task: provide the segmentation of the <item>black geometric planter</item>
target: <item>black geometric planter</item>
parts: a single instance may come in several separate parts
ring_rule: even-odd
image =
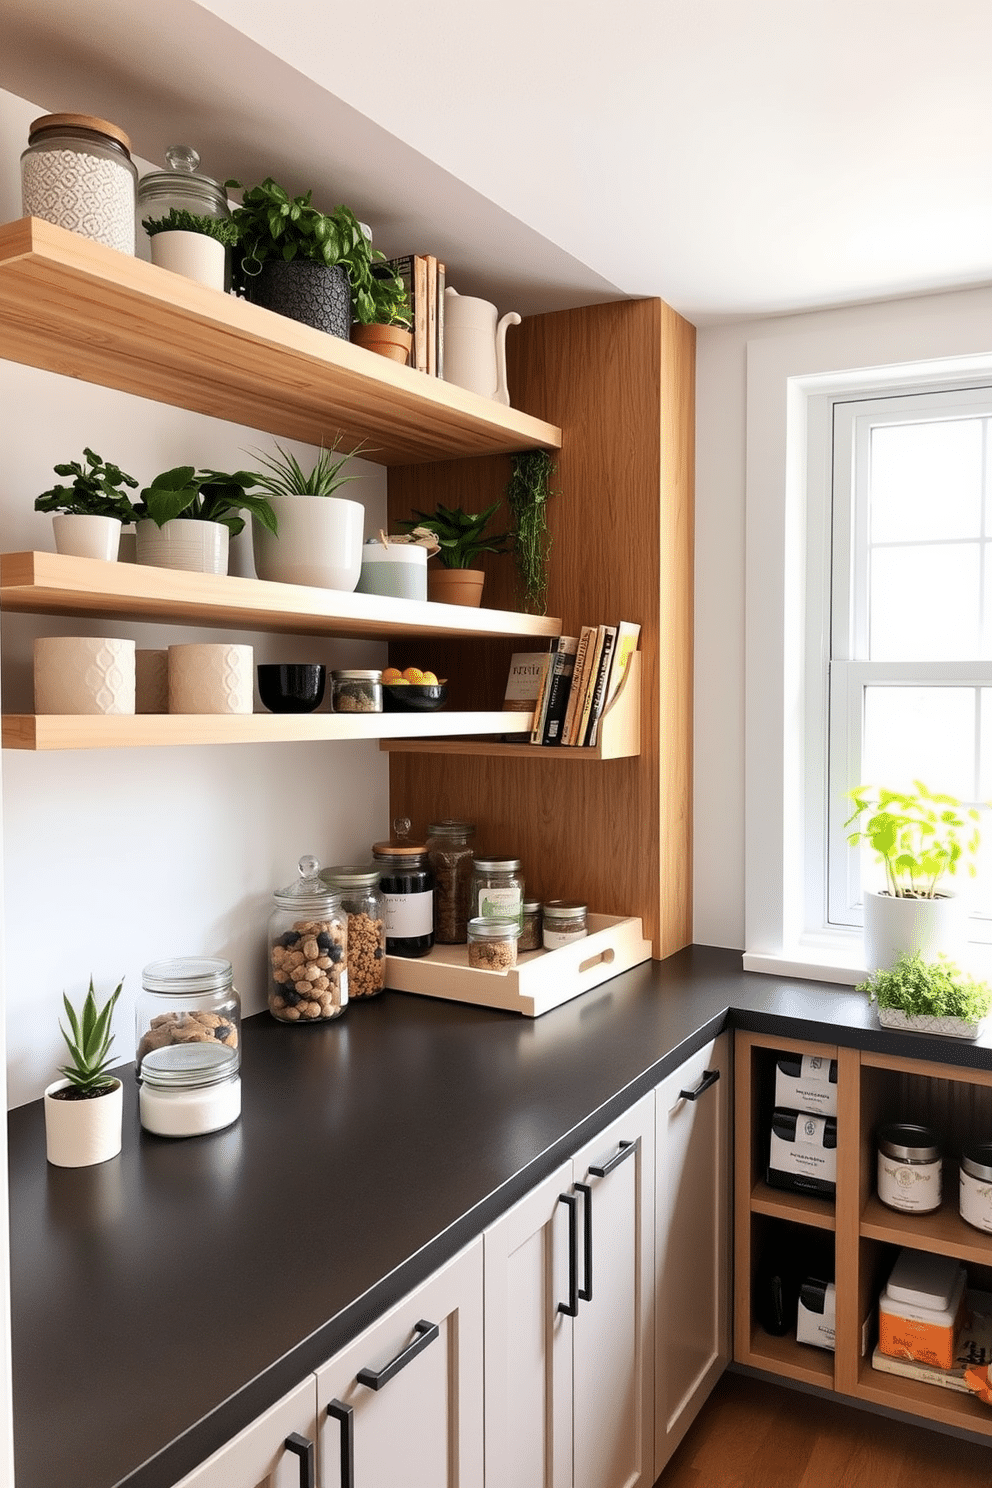
[[[274,260],[263,263],[260,275],[248,279],[248,298],[254,303],[333,335],[349,339],[351,320],[349,282],[345,270],[339,266],[330,267],[303,260],[280,261]]]

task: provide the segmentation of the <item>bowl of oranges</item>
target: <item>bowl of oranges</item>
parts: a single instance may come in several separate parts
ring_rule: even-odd
[[[386,668],[382,674],[384,712],[411,712],[434,711],[443,707],[447,700],[446,678],[439,680],[432,671],[410,666],[403,670],[393,667]]]

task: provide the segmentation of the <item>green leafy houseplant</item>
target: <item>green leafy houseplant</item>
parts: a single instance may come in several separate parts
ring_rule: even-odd
[[[412,519],[397,524],[409,533],[419,526],[435,533],[439,546],[438,559],[443,567],[451,569],[466,569],[474,567],[482,553],[504,554],[511,539],[511,533],[486,534],[486,527],[499,508],[501,502],[497,502],[478,514],[468,514],[462,508],[450,509],[440,503],[433,514],[415,511]]]
[[[554,457],[547,451],[533,449],[513,456],[511,477],[506,490],[507,502],[515,523],[513,550],[526,612],[542,616],[547,611],[548,562],[551,540],[547,523],[547,503],[555,493],[551,485],[555,470]]]
[[[349,266],[349,276],[352,292],[352,310],[355,321],[361,324],[389,325],[409,330],[412,326],[412,314],[406,285],[402,277],[384,260],[384,256],[376,250],[371,250],[370,264]]]
[[[209,470],[199,471],[189,466],[180,466],[157,475],[150,486],[143,489],[135,513],[139,519],[150,518],[161,529],[169,520],[182,519],[215,522],[226,526],[234,537],[246,526],[240,511],[249,511],[274,535],[277,531],[277,519],[265,496],[247,494],[260,482],[254,472],[241,471],[230,474]]]
[[[865,823],[847,837],[851,846],[867,841],[885,867],[889,894],[898,897],[935,899],[938,886],[945,874],[954,875],[962,858],[967,857],[969,874],[975,875],[974,857],[979,845],[978,810],[966,808],[953,796],[932,793],[917,779],[914,792],[902,792],[862,785],[847,793],[856,806],[845,826],[863,817]]]
[[[917,952],[903,954],[891,969],[875,971],[857,990],[867,992],[869,1000],[882,1008],[898,1010],[908,1017],[953,1017],[968,1023],[979,1023],[992,1009],[992,987],[960,971],[954,962],[942,955],[929,963]]]
[[[116,1087],[117,1078],[107,1073],[114,1036],[110,1031],[114,1008],[122,989],[122,981],[103,1007],[98,1010],[91,976],[88,992],[79,1015],[63,993],[63,999],[69,1030],[60,1023],[60,1029],[69,1051],[70,1061],[59,1068],[59,1073],[70,1083],[54,1098],[72,1100],[86,1099],[104,1094]]]
[[[58,485],[36,497],[34,508],[40,512],[61,512],[71,515],[94,515],[118,519],[125,525],[135,521],[135,511],[124,487],[136,489],[140,483],[115,465],[105,461],[87,447],[83,452],[85,463],[76,461],[53,466],[56,474],[73,478],[71,485]]]
[[[233,247],[238,240],[238,227],[231,218],[218,218],[191,213],[187,210],[172,208],[165,217],[143,219],[142,225],[150,237],[164,232],[181,231],[190,232],[210,237],[228,247]]]
[[[253,452],[266,469],[252,475],[253,483],[273,495],[300,495],[331,496],[343,485],[358,478],[354,474],[343,473],[349,461],[368,447],[361,443],[353,452],[337,455],[341,439],[339,435],[329,448],[321,450],[310,472],[306,472],[292,453],[277,444],[275,456],[269,456],[260,451]]]

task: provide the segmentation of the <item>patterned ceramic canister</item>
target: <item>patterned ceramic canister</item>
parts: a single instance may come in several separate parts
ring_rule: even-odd
[[[168,666],[169,680],[169,712],[185,714],[251,714],[253,710],[253,650],[251,646],[235,644],[197,643],[170,646]]]
[[[23,214],[37,217],[133,256],[135,251],[135,187],[137,173],[130,156],[130,141],[117,126],[88,115],[50,114],[31,123],[28,146],[21,157]]]
[[[44,637],[34,641],[34,675],[35,711],[39,714],[135,714],[135,643],[130,640],[102,637]]]
[[[138,648],[135,654],[136,676],[136,696],[135,711],[139,714],[161,714],[169,712],[168,667],[168,650]]]

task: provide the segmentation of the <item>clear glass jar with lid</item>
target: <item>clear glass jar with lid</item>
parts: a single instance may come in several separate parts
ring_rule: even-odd
[[[536,951],[542,949],[542,901],[531,899],[524,899],[522,907],[522,926],[517,946],[518,952]]]
[[[220,183],[199,171],[200,156],[193,147],[186,145],[173,145],[166,151],[167,169],[148,173],[139,180],[137,191],[137,211],[139,220],[167,218],[172,211],[217,220],[229,219],[231,214],[226,192]]]
[[[340,896],[320,878],[318,859],[307,854],[299,860],[297,881],[274,893],[276,907],[269,918],[269,1011],[280,1021],[296,1023],[326,1021],[340,1016],[349,1001],[347,914],[342,911]]]
[[[381,713],[383,709],[382,676],[381,670],[369,669],[349,669],[331,671],[331,711],[338,713]]]
[[[337,866],[320,870],[320,878],[340,899],[341,907],[347,914],[348,949],[347,954],[349,1000],[368,998],[380,993],[385,985],[386,934],[385,929],[385,900],[380,887],[379,868],[374,864],[363,865]]]
[[[476,855],[474,859],[471,905],[473,917],[516,919],[519,931],[522,927],[524,889],[520,859],[515,857],[490,855],[484,857]]]
[[[117,125],[93,116],[65,113],[42,116],[29,126],[29,144],[21,157],[22,200],[23,212],[99,242],[133,257],[135,250],[135,184],[138,173],[131,159],[129,138]]]
[[[434,878],[434,938],[438,944],[464,944],[467,939],[467,926],[470,915],[473,868],[473,850],[471,844],[476,829],[473,823],[446,819],[428,825],[427,851]]]
[[[386,954],[410,958],[426,955],[434,945],[433,920],[434,881],[428,858],[426,843],[411,841],[408,836],[410,825],[409,819],[401,818],[394,821],[394,839],[374,844],[372,851],[379,872],[380,884],[385,900]]]
[[[176,958],[150,963],[142,972],[142,989],[136,1004],[136,1072],[139,1083],[139,1116],[143,1128],[164,1136],[189,1136],[220,1129],[237,1119],[241,1110],[240,1059],[240,998],[234,986],[232,966],[227,960],[208,958]]]
[[[516,965],[519,928],[516,918],[473,917],[469,920],[467,928],[468,948],[468,964],[472,969],[496,972],[504,972]]]
[[[557,949],[587,936],[587,906],[581,902],[556,899],[544,901],[543,910],[543,945],[546,950]]]

